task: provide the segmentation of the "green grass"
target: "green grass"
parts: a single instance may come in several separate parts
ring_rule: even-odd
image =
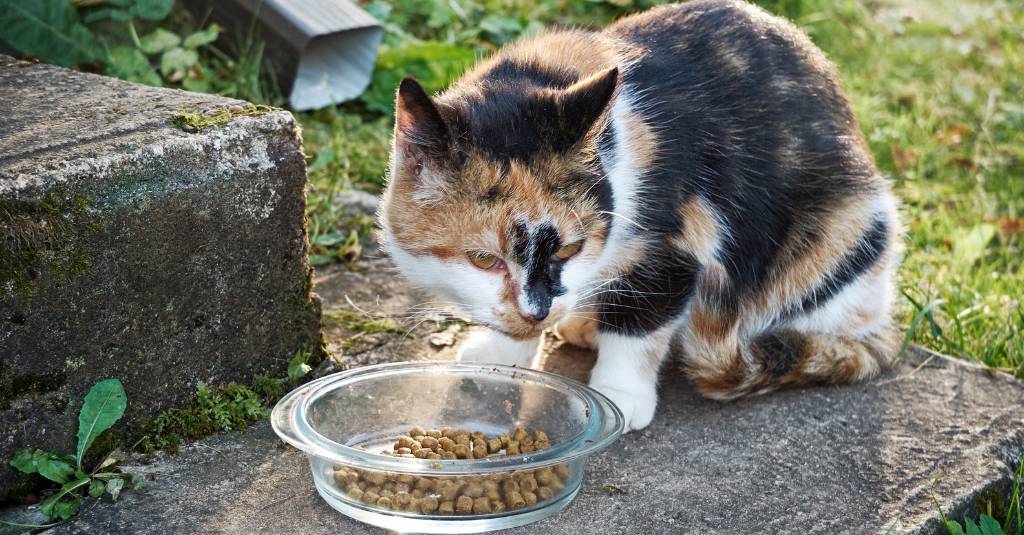
[[[937,0],[868,1],[828,0],[760,0],[759,5],[790,18],[811,35],[838,66],[862,128],[882,172],[893,179],[904,204],[907,252],[901,272],[898,316],[913,342],[1024,377],[1024,308],[1021,301],[1024,279],[1020,261],[1024,226],[1024,44],[1024,11],[1012,2]],[[630,9],[629,2],[563,2],[553,1],[515,2],[511,8],[499,8],[498,2],[425,2],[417,9],[388,9],[388,2],[372,2],[369,8],[386,19],[387,68],[376,74],[371,94],[392,94],[394,81],[404,74],[401,59],[426,41],[472,49],[479,57],[520,34],[533,32],[546,25],[601,25]],[[339,251],[354,231],[363,237],[368,230],[367,221],[351,222],[331,202],[337,192],[353,186],[377,193],[385,170],[391,123],[378,96],[355,103],[301,116],[310,162],[309,218],[315,253],[323,259],[352,257]],[[430,72],[435,89],[459,75],[455,72]],[[411,58],[404,70],[420,73],[421,65]],[[450,11],[453,4],[465,7],[461,15]]]

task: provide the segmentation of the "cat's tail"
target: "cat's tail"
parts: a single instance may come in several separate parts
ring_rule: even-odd
[[[803,332],[791,329],[776,330],[761,334],[746,341],[736,339],[730,344],[687,344],[687,357],[689,373],[702,394],[713,399],[728,400],[750,394],[761,394],[784,386],[808,384],[837,384],[857,382],[872,378],[891,365],[895,357],[898,337],[893,329],[885,328],[876,333],[855,337]]]

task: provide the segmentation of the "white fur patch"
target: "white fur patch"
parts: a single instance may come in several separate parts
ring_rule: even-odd
[[[461,362],[470,362],[496,364],[523,367],[531,367],[539,346],[539,337],[525,340],[516,340],[495,331],[489,329],[472,332],[460,348],[457,359]]]

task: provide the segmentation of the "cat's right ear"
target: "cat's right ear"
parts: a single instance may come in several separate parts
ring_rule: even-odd
[[[434,102],[419,83],[413,77],[405,77],[399,87],[396,102],[396,141],[407,149],[424,157],[439,157],[447,150],[449,138],[447,128]]]

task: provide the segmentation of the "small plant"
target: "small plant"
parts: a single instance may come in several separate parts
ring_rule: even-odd
[[[949,535],[1024,535],[1024,516],[1022,516],[1021,499],[1021,483],[1024,478],[1024,456],[1018,461],[1018,467],[1015,474],[1014,483],[1004,522],[1000,524],[992,515],[990,502],[988,512],[980,515],[977,522],[969,518],[965,518],[962,523],[946,518],[933,492],[933,498],[943,523]]]
[[[61,485],[61,489],[43,501],[40,511],[51,520],[68,520],[77,513],[86,494],[96,498],[107,492],[116,501],[125,485],[138,487],[142,481],[140,476],[114,471],[116,464],[124,459],[119,449],[109,454],[90,472],[85,471],[83,464],[86,454],[98,436],[111,427],[122,417],[126,409],[127,401],[123,386],[118,379],[108,379],[95,384],[85,398],[79,417],[76,453],[69,454],[26,448],[18,449],[9,465],[26,474],[37,474],[53,482]]]
[[[298,351],[290,362],[288,368],[288,378],[290,382],[295,383],[299,382],[302,378],[310,372],[312,368],[308,363],[311,353],[304,350]]]

